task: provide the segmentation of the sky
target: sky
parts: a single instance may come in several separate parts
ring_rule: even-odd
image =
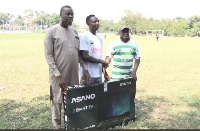
[[[6,13],[10,13],[16,15],[23,15],[24,10],[28,9],[47,12],[48,13],[55,13],[59,14],[60,8],[64,5],[70,5],[73,9],[75,14],[74,18],[74,22],[77,24],[81,25],[85,23],[85,19],[88,15],[93,14],[94,14],[101,20],[112,20],[117,23],[124,14],[123,11],[126,10],[131,10],[135,13],[137,12],[141,13],[144,17],[148,18],[152,17],[155,19],[169,18],[172,19],[176,17],[179,17],[188,18],[194,15],[200,15],[200,0],[97,0],[56,0],[1,0],[0,3],[0,12]]]

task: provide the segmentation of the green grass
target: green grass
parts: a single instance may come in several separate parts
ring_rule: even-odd
[[[141,62],[137,74],[138,75],[136,101],[136,121],[125,126],[121,127],[115,127],[118,129],[200,129],[199,123],[200,119],[200,71],[200,43],[199,45],[200,38],[195,37],[193,38],[187,37],[183,38],[175,37],[165,37],[156,42],[155,38],[147,38],[144,36],[132,36],[133,39],[138,42],[141,56]],[[0,87],[6,87],[0,91],[0,129],[52,129],[50,104],[49,97],[49,87],[48,66],[45,59],[43,44],[44,34],[0,34]],[[105,58],[108,45],[111,40],[120,37],[112,34],[108,34],[106,39],[104,39],[104,51],[103,58]],[[107,71],[111,73],[111,64]]]

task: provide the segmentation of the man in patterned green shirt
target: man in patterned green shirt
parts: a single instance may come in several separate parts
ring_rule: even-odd
[[[130,29],[127,26],[123,25],[122,25],[119,30],[120,38],[113,41],[109,44],[109,46],[106,57],[106,61],[109,63],[110,63],[112,58],[113,60],[113,65],[111,77],[111,80],[120,80],[125,78],[126,77],[133,77],[137,82],[137,77],[136,73],[140,63],[140,56],[138,44],[134,41],[130,39],[129,34]],[[109,79],[109,77],[108,77],[104,79]],[[133,65],[134,63],[134,67]]]

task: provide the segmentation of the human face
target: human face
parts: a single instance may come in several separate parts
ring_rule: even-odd
[[[92,33],[96,33],[96,32],[99,28],[99,19],[95,16],[93,17],[91,17],[88,25],[89,25],[89,29]]]
[[[120,38],[121,38],[123,42],[128,42],[130,38],[129,37],[129,30],[130,29],[126,28],[121,31],[120,32]]]
[[[67,27],[71,25],[72,25],[73,20],[74,16],[74,12],[73,12],[72,8],[63,8],[62,12],[60,13],[61,19],[61,23],[63,27]]]

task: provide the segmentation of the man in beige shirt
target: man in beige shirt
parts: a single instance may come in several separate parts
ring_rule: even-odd
[[[53,26],[49,28],[46,34],[44,41],[44,45],[45,55],[47,62],[49,66],[50,84],[50,91],[52,103],[52,108],[51,106],[52,114],[52,121],[54,129],[60,129],[61,127],[61,107],[63,100],[62,92],[63,90],[67,91],[67,86],[70,85],[78,85],[79,83],[79,61],[82,68],[83,66],[84,71],[83,73],[88,82],[91,80],[90,76],[87,70],[87,66],[83,61],[79,54],[79,39],[77,31],[71,27],[73,21],[74,15],[72,8],[69,6],[63,6],[60,10],[61,23]]]

